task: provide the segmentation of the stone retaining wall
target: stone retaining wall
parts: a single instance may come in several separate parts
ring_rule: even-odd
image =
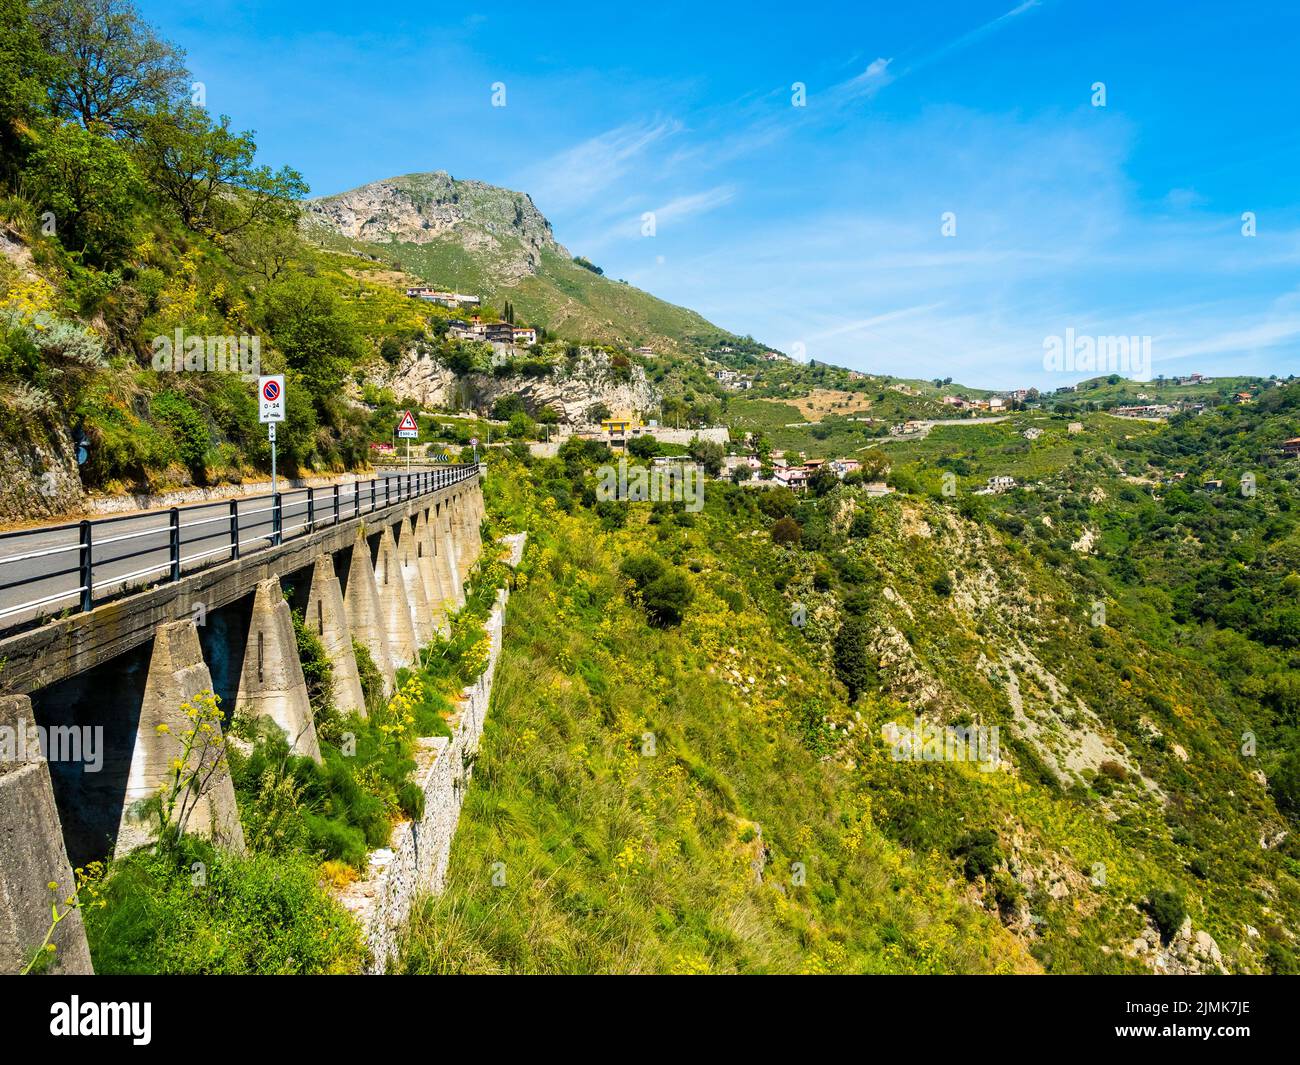
[[[444,886],[452,841],[477,752],[490,700],[494,673],[502,644],[502,631],[508,590],[501,589],[485,627],[490,640],[488,666],[478,681],[463,690],[457,715],[451,720],[453,736],[421,738],[415,775],[425,795],[425,814],[419,822],[404,822],[394,829],[389,846],[372,853],[366,879],[349,885],[340,894],[341,901],[360,921],[372,957],[366,972],[373,974],[384,973],[397,954],[401,936],[415,899],[422,894],[440,892]]]

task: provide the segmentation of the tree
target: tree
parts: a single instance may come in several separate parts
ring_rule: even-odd
[[[311,395],[319,402],[340,392],[347,375],[364,354],[364,347],[352,321],[342,310],[330,289],[324,283],[314,279],[294,276],[277,283],[269,289],[262,303],[262,317],[271,336],[291,367],[298,372]]]
[[[236,134],[231,131],[229,117],[223,115],[215,126],[202,109],[187,103],[149,115],[143,120],[140,153],[146,177],[184,224],[191,229],[225,237],[259,223],[288,224],[296,218],[298,200],[309,191],[301,174],[286,166],[275,172],[268,167],[254,165],[256,147],[251,130]]]
[[[850,702],[855,702],[861,693],[869,689],[875,683],[875,669],[867,650],[867,641],[870,635],[870,625],[865,615],[857,614],[845,618],[835,638],[833,649],[833,663],[838,677],[848,690]]]
[[[839,480],[835,472],[827,465],[823,463],[815,472],[808,482],[810,490],[818,497],[824,496],[839,484]]]
[[[723,466],[724,450],[722,444],[711,441],[703,440],[698,437],[693,437],[688,447],[688,451],[693,459],[703,465],[707,473],[712,476],[717,476]]]
[[[301,242],[292,226],[267,222],[250,226],[233,236],[227,243],[227,250],[233,260],[242,268],[261,277],[268,283],[276,281],[296,260],[301,251]]]
[[[597,402],[589,406],[584,414],[587,421],[592,424],[598,424],[602,421],[611,418],[611,413],[610,409],[604,402]]]
[[[748,464],[739,464],[731,470],[731,479],[733,483],[740,484],[751,479],[753,475],[753,470]]]
[[[627,445],[629,453],[635,457],[643,459],[651,458],[658,454],[660,450],[659,442],[651,435],[645,435],[632,439]]]
[[[511,416],[508,422],[506,432],[512,439],[526,439],[536,436],[536,425],[526,413],[518,412]]]
[[[798,544],[803,533],[797,521],[787,516],[778,519],[771,527],[770,534],[775,544]]]
[[[1293,819],[1300,819],[1300,751],[1292,751],[1280,762],[1269,776],[1269,789],[1280,812]]]
[[[523,397],[518,393],[508,393],[498,397],[494,402],[491,411],[492,418],[501,421],[507,421],[516,414],[527,413]]]
[[[648,584],[642,594],[645,610],[652,624],[661,627],[679,624],[694,597],[694,592],[685,573],[677,569],[671,569]]]
[[[182,50],[157,36],[128,0],[37,0],[30,16],[47,52],[58,62],[49,94],[54,114],[73,119],[88,130],[100,124],[116,134],[138,134],[143,115],[163,109],[188,90],[188,77]]]
[[[1157,891],[1150,894],[1146,901],[1146,908],[1159,931],[1162,942],[1167,945],[1180,928],[1186,916],[1185,903],[1181,895],[1170,891]]]
[[[24,0],[0,0],[0,166],[8,177],[18,150],[18,128],[29,125],[42,106],[46,86],[55,71],[55,64],[45,51],[38,35],[28,16],[28,7]]]
[[[116,142],[89,132],[74,124],[56,124],[44,130],[26,171],[31,180],[31,190],[44,209],[54,213],[57,236],[68,250],[83,252],[87,260],[98,267],[109,267],[121,261],[131,248],[133,219],[140,185],[128,154]]]
[[[654,554],[644,553],[627,557],[620,566],[621,573],[626,577],[632,580],[638,590],[642,590],[649,584],[660,577],[663,573],[665,568],[663,562]]]
[[[790,515],[795,511],[797,504],[796,498],[791,490],[783,486],[778,486],[765,491],[760,495],[759,502],[760,510],[769,517],[775,519]]]

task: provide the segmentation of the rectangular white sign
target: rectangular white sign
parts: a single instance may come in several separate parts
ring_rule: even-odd
[[[264,423],[271,422],[280,422],[285,420],[285,384],[283,374],[258,377],[259,420]]]

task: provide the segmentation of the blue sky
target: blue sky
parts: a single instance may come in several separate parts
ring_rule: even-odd
[[[311,5],[141,0],[143,14],[185,49],[211,109],[256,132],[263,161],[295,165],[321,195],[397,174],[436,169],[529,192],[565,246],[621,278],[784,350],[858,369],[997,387],[1059,384],[1078,377],[1044,370],[1044,339],[1075,334],[1151,336],[1152,373],[1300,373],[1300,143],[1299,12],[1276,4],[1059,0],[916,4],[658,4],[651,10],[607,4],[363,5],[322,0]],[[493,83],[505,83],[506,107],[492,107]],[[1095,82],[1105,83],[1106,107],[1092,106]],[[1254,212],[1256,236],[1243,236],[1243,212]],[[792,106],[794,83],[806,85],[806,106]],[[644,212],[655,213],[655,235],[642,236]],[[944,213],[955,214],[955,236],[942,235]]]

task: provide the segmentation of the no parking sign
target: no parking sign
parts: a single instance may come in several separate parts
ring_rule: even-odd
[[[264,423],[269,422],[279,422],[285,420],[284,375],[259,376],[258,383],[259,407],[259,420]]]

